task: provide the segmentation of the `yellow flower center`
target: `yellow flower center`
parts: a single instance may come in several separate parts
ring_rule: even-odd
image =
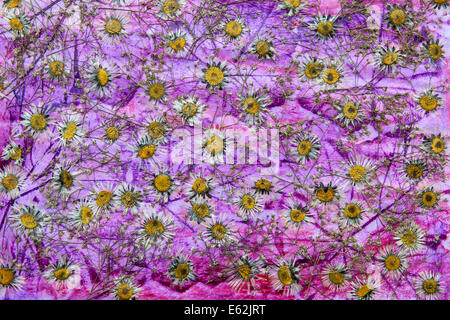
[[[256,44],[256,52],[257,52],[259,56],[263,56],[267,54],[269,52],[270,48],[270,46],[268,42],[267,41],[259,40]]]
[[[307,155],[311,150],[312,149],[312,145],[310,141],[306,140],[304,140],[299,143],[298,142],[297,150],[300,155],[303,156]]]
[[[190,271],[189,265],[186,263],[181,263],[176,267],[175,274],[175,278],[180,279],[180,280],[184,279],[189,275]]]
[[[422,108],[427,111],[431,111],[437,108],[438,104],[438,100],[434,98],[425,95],[420,98],[419,103]]]
[[[300,6],[300,2],[302,1],[299,0],[284,0],[284,2],[287,6],[291,7],[296,8]]]
[[[126,283],[122,284],[117,288],[117,295],[120,299],[124,300],[128,300],[132,297],[134,292],[133,287]]]
[[[10,0],[7,6],[8,9],[15,8],[19,6],[21,4],[22,0]]]
[[[358,288],[356,293],[358,297],[363,298],[365,297],[372,292],[372,289],[367,285],[363,285]]]
[[[437,60],[441,58],[443,53],[442,48],[437,44],[430,44],[428,49],[430,56],[433,60]]]
[[[18,147],[14,147],[9,153],[9,157],[13,160],[17,160],[20,159],[22,155],[22,151],[20,147],[16,146]]]
[[[20,219],[23,226],[27,229],[35,229],[37,226],[37,222],[33,216],[29,214],[23,214]]]
[[[398,58],[398,54],[393,52],[389,52],[391,53],[387,53],[383,56],[382,61],[384,65],[388,65],[388,66],[393,64],[397,62]]]
[[[114,126],[111,126],[106,129],[106,134],[109,139],[114,141],[118,139],[120,134],[120,132],[118,128]]]
[[[333,24],[329,21],[323,21],[319,23],[317,27],[317,31],[322,35],[326,36],[330,34],[333,30]]]
[[[164,233],[165,229],[163,224],[162,223],[162,222],[157,219],[152,219],[145,223],[145,231],[147,235],[155,237],[160,235]]]
[[[153,156],[156,150],[156,146],[154,145],[147,145],[140,147],[138,151],[138,154],[141,159],[148,159]]]
[[[306,212],[303,211],[298,209],[291,209],[290,212],[290,216],[291,220],[295,223],[299,223],[303,221],[304,220],[306,216]]]
[[[277,273],[278,277],[278,278],[283,285],[288,286],[292,285],[294,281],[293,280],[292,274],[290,269],[289,266],[285,265],[279,268]]]
[[[237,267],[237,271],[238,273],[243,279],[248,280],[250,279],[251,271],[251,269],[249,265],[245,263],[246,264],[242,264]]]
[[[271,182],[265,179],[261,178],[255,182],[255,189],[262,191],[270,191],[271,187],[272,187]]]
[[[71,122],[69,122],[66,127],[63,133],[63,138],[66,140],[72,140],[75,135],[77,131],[77,127],[75,123]]]
[[[16,17],[12,17],[9,22],[12,29],[17,31],[21,31],[23,28],[24,27],[20,19]]]
[[[65,69],[64,64],[60,61],[54,61],[50,62],[49,70],[52,76],[57,77],[59,77],[63,75]]]
[[[89,207],[83,206],[82,205],[80,212],[81,220],[84,225],[86,225],[90,223],[92,221],[93,217],[92,211]]]
[[[60,174],[60,175],[59,179],[64,188],[69,189],[73,184],[73,178],[71,174],[68,171],[62,170]]]
[[[437,197],[435,193],[431,191],[426,191],[422,196],[422,201],[425,206],[429,207],[433,207],[435,204],[437,200]]]
[[[180,6],[176,0],[166,0],[163,5],[163,12],[168,15],[173,13],[177,10],[178,10]]]
[[[390,255],[385,259],[384,264],[385,266],[389,271],[393,271],[398,270],[401,264],[401,262],[399,258],[395,255]]]
[[[105,69],[101,68],[100,67],[97,71],[97,80],[101,87],[105,86],[108,82],[109,80],[109,76],[108,73]]]
[[[0,285],[4,286],[8,286],[9,285],[14,281],[15,275],[13,271],[9,269],[3,268],[1,268],[0,271]]]
[[[422,287],[426,294],[432,294],[436,293],[438,286],[437,282],[433,279],[427,279],[423,281],[422,286]]]
[[[354,103],[350,102],[345,104],[342,111],[344,115],[347,119],[353,119],[357,116],[358,112],[358,109]]]
[[[195,214],[198,218],[203,219],[209,216],[210,216],[210,211],[208,205],[205,203],[199,203],[201,204],[194,203],[192,207]]]
[[[313,79],[317,78],[320,74],[323,68],[323,67],[320,63],[316,62],[309,62],[305,67],[305,74],[308,78]]]
[[[222,240],[226,234],[227,230],[226,229],[223,225],[219,224],[216,224],[212,226],[211,230],[211,234],[214,240]]]
[[[395,9],[391,11],[389,15],[390,21],[397,26],[404,24],[406,20],[407,16],[407,15],[404,10],[400,9]]]
[[[202,194],[209,190],[207,186],[202,178],[198,178],[193,182],[192,189],[193,191],[198,194]]]
[[[165,90],[164,86],[160,83],[155,83],[151,85],[148,90],[148,93],[151,98],[155,100],[159,99],[165,94]]]
[[[165,174],[161,174],[157,176],[156,176],[154,180],[154,185],[156,189],[160,192],[166,192],[170,189],[171,185],[171,180],[169,176]]]
[[[231,21],[226,24],[225,29],[226,34],[230,36],[230,37],[234,37],[234,38],[238,36],[242,33],[242,27],[240,23],[236,21]]]
[[[367,170],[362,166],[358,165],[351,167],[348,174],[351,180],[355,182],[359,182],[366,176],[367,172]]]
[[[406,172],[409,177],[413,179],[417,179],[422,177],[423,175],[423,171],[421,167],[419,165],[411,164],[406,168]]]
[[[112,35],[116,35],[120,33],[122,29],[122,25],[120,21],[119,20],[114,18],[111,18],[106,22],[105,27],[106,32]]]
[[[19,181],[17,177],[11,174],[8,174],[4,177],[3,177],[1,182],[3,186],[6,190],[10,191],[14,189],[18,186]]]
[[[340,78],[340,75],[337,69],[333,68],[329,68],[324,71],[323,80],[325,83],[330,84],[334,84],[338,82]]]
[[[411,230],[406,230],[403,232],[403,236],[401,238],[402,244],[408,247],[413,247],[417,242],[418,238],[416,234]]]
[[[220,84],[223,80],[224,79],[224,75],[223,71],[220,68],[212,66],[205,71],[205,80],[211,85],[216,86]]]
[[[147,130],[149,135],[152,139],[156,139],[161,137],[164,135],[165,131],[165,130],[162,124],[156,121],[153,121],[148,125]]]
[[[344,275],[340,272],[335,271],[331,271],[328,275],[329,280],[334,284],[338,285],[342,285],[344,281]]]
[[[358,205],[354,204],[348,204],[344,209],[344,216],[345,216],[352,219],[359,217],[362,211],[360,207]]]
[[[195,104],[191,103],[185,103],[182,107],[182,113],[188,118],[195,116],[197,113],[198,108]]]
[[[68,268],[64,267],[61,268],[54,271],[53,272],[54,277],[58,280],[63,281],[67,279],[70,275]]]
[[[113,196],[111,192],[106,190],[103,190],[97,194],[96,200],[96,204],[100,207],[103,207],[109,204]]]
[[[246,99],[243,104],[247,113],[254,115],[258,113],[259,109],[259,104],[256,99],[250,97]]]
[[[186,39],[182,37],[178,38],[169,42],[169,46],[175,51],[179,51],[183,50],[186,44]]]
[[[440,138],[436,137],[432,140],[431,147],[431,148],[433,152],[438,154],[443,152],[442,151],[444,150],[445,146],[444,141]]]
[[[224,142],[222,138],[218,136],[212,136],[205,144],[205,149],[213,156],[219,153],[222,153],[224,148]]]
[[[241,201],[243,207],[248,210],[254,209],[256,204],[254,197],[248,194],[244,194]]]
[[[316,195],[319,201],[324,202],[331,202],[334,198],[335,194],[332,188],[321,188],[317,190]]]
[[[33,115],[32,116],[30,120],[30,124],[33,129],[37,131],[40,131],[45,129],[47,125],[47,123],[46,118],[41,114],[37,113]]]

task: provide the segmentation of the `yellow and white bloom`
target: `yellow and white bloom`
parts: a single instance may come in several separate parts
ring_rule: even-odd
[[[113,297],[117,300],[135,300],[136,298],[137,293],[141,292],[141,288],[136,285],[133,277],[120,277],[114,280],[114,288],[112,292]]]
[[[255,42],[252,43],[251,48],[251,52],[257,55],[258,59],[267,60],[274,59],[274,58],[277,54],[277,53],[273,45],[273,41],[266,36],[261,37],[259,35]]]
[[[183,119],[183,123],[187,123],[190,126],[195,126],[201,124],[202,118],[202,114],[206,108],[206,105],[202,104],[198,96],[181,96],[174,102],[173,106],[179,116]]]
[[[280,258],[270,270],[269,278],[272,285],[275,290],[283,292],[283,294],[289,296],[297,294],[302,288],[299,282],[299,268],[295,266],[296,260],[292,259],[288,261]]]
[[[219,163],[224,163],[226,149],[228,144],[228,140],[224,132],[216,129],[211,129],[204,132],[202,143],[202,159],[208,163],[212,164]]]
[[[53,54],[47,58],[44,67],[45,76],[51,80],[56,81],[62,80],[68,78],[70,74],[70,67],[65,61],[63,55],[59,54]]]
[[[294,151],[294,155],[296,162],[300,162],[304,163],[311,160],[315,160],[319,157],[320,153],[321,147],[320,139],[315,135],[304,132],[299,132],[291,142],[291,146]]]
[[[185,4],[185,0],[159,0],[157,5],[159,9],[157,15],[161,18],[165,20],[169,20],[174,19],[181,15],[182,11],[181,10]]]
[[[224,34],[226,38],[230,41],[240,39],[243,35],[244,33],[248,31],[248,29],[246,26],[245,22],[242,18],[238,17],[234,17],[236,18],[226,19],[221,23],[220,23],[218,27]]]
[[[28,235],[34,237],[39,237],[43,236],[44,232],[43,228],[48,224],[48,218],[44,212],[34,205],[27,206],[20,204],[16,204],[12,210],[12,214],[8,217],[11,224],[11,227],[20,233]]]
[[[142,136],[144,137],[138,138],[134,145],[129,145],[129,150],[135,155],[139,162],[139,169],[143,168],[152,167],[159,167],[162,163],[162,161],[166,158],[167,154],[167,149],[161,144],[151,138],[147,135]]]
[[[2,152],[2,159],[6,161],[10,160],[14,162],[14,164],[19,165],[23,162],[24,158],[24,151],[21,146],[17,144],[13,141],[10,142],[10,143],[5,146]]]
[[[174,258],[172,258],[167,272],[168,276],[174,284],[181,286],[186,283],[193,281],[197,278],[193,269],[193,264],[191,260],[186,256],[181,254],[177,254]]]
[[[439,298],[441,294],[445,289],[444,282],[440,280],[441,275],[433,271],[423,271],[418,273],[418,279],[414,280],[414,284],[417,294],[420,299],[430,300],[434,300]]]
[[[239,208],[236,214],[241,217],[245,220],[248,220],[251,216],[251,218],[256,219],[258,214],[262,212],[264,208],[264,204],[260,199],[259,195],[250,189],[246,189],[240,194],[237,197],[234,201],[234,204],[238,205]]]
[[[10,263],[1,258],[0,263],[0,296],[2,299],[10,292],[16,292],[21,291],[23,286],[25,283],[25,277],[20,275],[18,270],[14,263]]]
[[[324,17],[319,11],[319,15],[313,18],[313,21],[308,25],[310,29],[314,32],[314,36],[320,40],[324,41],[333,37],[336,33],[338,29],[338,26],[336,22],[338,16],[325,15]]]
[[[101,35],[101,39],[110,45],[115,45],[124,40],[127,35],[127,27],[128,19],[125,15],[120,13],[114,12],[100,15],[95,24],[97,31]]]
[[[69,215],[71,223],[76,229],[86,229],[93,224],[96,217],[96,213],[94,210],[93,202],[88,199],[82,199],[76,206],[73,211]]]
[[[83,140],[85,134],[82,128],[82,119],[80,115],[72,113],[64,116],[64,118],[56,123],[57,129],[59,133],[58,137],[60,146],[66,146],[79,147]]]
[[[232,261],[232,266],[228,268],[226,272],[227,280],[228,285],[235,291],[240,292],[243,288],[247,288],[247,293],[249,293],[253,290],[258,289],[256,281],[259,277],[263,263],[259,258],[254,259],[249,257],[248,255],[244,255],[240,257],[238,257],[236,261]]]
[[[137,187],[124,183],[123,183],[116,189],[116,193],[118,198],[119,207],[123,209],[123,214],[125,214],[129,211],[134,214],[137,214],[143,201],[143,197],[142,192],[137,189]]]
[[[15,10],[11,10],[7,15],[3,17],[3,22],[4,26],[10,33],[13,38],[20,38],[26,35],[30,32],[31,28],[31,21],[28,16],[24,13],[20,11]]]
[[[60,193],[62,199],[67,200],[71,194],[79,190],[79,188],[81,185],[77,178],[80,173],[79,171],[75,170],[73,164],[66,161],[59,163],[53,171],[53,185],[55,190]]]
[[[8,199],[13,199],[18,197],[23,186],[26,178],[25,173],[20,168],[10,164],[0,171],[0,193]]]
[[[246,94],[240,96],[240,103],[241,113],[240,117],[243,118],[246,123],[251,126],[260,126],[266,119],[268,110],[267,109],[271,102],[268,96],[252,91],[250,91]]]
[[[215,216],[207,222],[205,226],[206,230],[201,235],[203,239],[204,239],[213,246],[218,246],[216,247],[224,246],[228,246],[236,242],[235,230],[234,230],[233,226],[228,217],[222,215],[218,217]]]
[[[91,84],[89,91],[94,92],[101,98],[106,97],[104,96],[110,97],[112,91],[116,86],[114,79],[118,77],[118,73],[114,64],[106,60],[100,61],[100,57],[95,57],[91,59],[89,65],[88,78]]]
[[[53,285],[58,289],[66,288],[73,289],[79,287],[80,283],[80,268],[71,261],[70,258],[64,257],[55,263],[51,263],[48,270],[44,273],[44,277]]]
[[[167,202],[172,192],[174,192],[179,183],[175,181],[174,177],[170,175],[169,170],[160,170],[157,172],[153,173],[149,179],[150,183],[149,191],[154,197],[156,201]]]
[[[50,118],[50,111],[48,106],[43,107],[43,103],[39,103],[38,105],[31,104],[22,114],[22,121],[19,123],[25,127],[24,131],[29,132],[31,136],[36,137],[47,130],[49,126],[53,124],[53,122]]]
[[[173,218],[170,213],[165,212],[161,209],[155,210],[157,209],[147,206],[146,206],[141,209],[142,214],[138,219],[138,228],[136,232],[137,240],[144,248],[147,248],[169,242],[174,236],[174,230],[175,230]]]
[[[115,188],[112,183],[105,184],[101,183],[100,184],[96,183],[93,187],[91,194],[91,202],[94,209],[95,214],[99,213],[113,210],[117,208],[118,202],[118,198],[115,192]]]
[[[306,3],[303,3],[302,0],[279,0],[278,7],[277,5],[277,10],[285,10],[287,16],[292,16],[297,15],[300,11],[306,7]]]

